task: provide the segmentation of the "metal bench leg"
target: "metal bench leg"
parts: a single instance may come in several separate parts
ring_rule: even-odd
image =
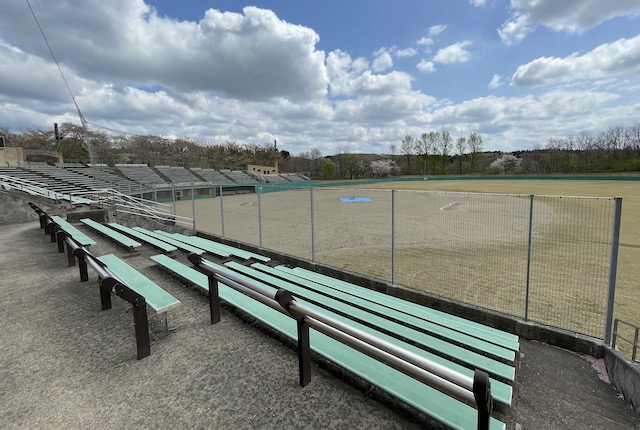
[[[493,398],[491,392],[491,386],[489,376],[486,372],[475,368],[473,387],[473,392],[477,407],[478,414],[477,429],[480,430],[489,430],[490,418],[493,407]]]
[[[163,312],[162,314],[162,318],[163,330],[165,333],[168,332],[168,316],[167,312]]]
[[[56,232],[56,237],[58,248],[58,252],[63,254],[64,250],[64,240],[66,236],[64,231],[60,230]],[[69,251],[66,252],[69,253]]]
[[[310,346],[309,325],[304,321],[297,321],[298,339],[298,349],[299,371],[299,384],[304,387],[310,383],[311,379],[311,351]]]
[[[298,341],[299,379],[299,384],[304,387],[310,383],[311,379],[311,352],[310,345],[309,326],[303,314],[291,310],[290,305],[294,300],[290,292],[280,288],[275,295],[275,300],[297,321]]]
[[[75,256],[74,256],[72,247],[67,244],[67,252],[68,266],[70,266],[68,267],[75,266]]]
[[[212,274],[209,274],[208,277],[209,297],[210,313],[211,323],[212,325],[220,321],[221,317],[220,312],[221,314],[220,307],[221,301],[219,296],[218,283]]]
[[[101,309],[102,311],[106,310],[111,309],[112,305],[111,300],[111,289],[114,283],[110,282],[105,282],[100,279],[99,281],[100,287]]]

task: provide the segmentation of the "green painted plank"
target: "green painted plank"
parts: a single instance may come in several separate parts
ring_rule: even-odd
[[[159,249],[165,252],[172,252],[177,250],[177,247],[176,247],[158,239],[141,232],[134,230],[133,229],[117,223],[108,223],[108,226],[125,234],[133,237]]]
[[[298,277],[294,274],[287,276],[283,276],[284,272],[256,262],[252,267],[263,272],[277,277],[281,277],[302,287],[351,305],[366,309],[379,315],[383,315],[387,319],[392,319],[399,323],[420,329],[477,351],[511,362],[515,361],[515,351],[505,348],[443,325],[434,323],[377,303],[327,287],[318,283]]]
[[[101,233],[117,242],[122,245],[129,248],[134,248],[142,246],[142,244],[120,233],[97,222],[88,218],[84,218],[79,220],[86,225]]]
[[[147,235],[168,243],[172,245],[185,252],[201,255],[205,253],[205,251],[199,248],[194,247],[177,240],[170,236],[170,234],[163,232],[159,230],[152,231],[139,227],[134,227],[133,229],[139,232],[143,233]]]
[[[394,369],[327,336],[312,329],[310,334],[312,350],[417,409],[453,429],[470,430],[477,428],[477,413],[475,409],[452,398]],[[298,339],[295,320],[219,282],[219,294],[221,299],[235,307],[241,309],[275,330],[294,340]],[[163,255],[158,255],[151,258],[171,271],[203,289],[208,290],[207,276],[197,271]],[[491,417],[490,430],[505,430],[505,424]],[[224,269],[210,262],[208,262],[216,267]]]
[[[131,289],[144,297],[148,306],[152,308],[157,313],[163,313],[180,304],[180,301],[164,290],[128,264],[113,254],[108,254],[96,258],[105,264],[112,273],[117,276],[118,280]]]
[[[518,336],[478,323],[440,311],[406,300],[351,283],[337,279],[298,267],[291,269],[284,266],[278,266],[278,269],[290,273],[294,273],[303,278],[314,281],[335,289],[379,303],[386,303],[389,307],[402,310],[405,312],[424,318],[431,318],[444,321],[450,326],[459,324],[461,331],[471,331],[478,332],[480,336],[484,333],[490,335],[494,342],[507,348],[517,351],[519,348],[519,340]]]
[[[283,288],[288,290],[303,303],[313,301],[309,305],[320,310],[325,313],[335,315],[334,318],[353,324],[358,322],[333,312],[347,315],[403,337],[428,348],[467,364],[470,368],[480,368],[493,375],[513,382],[515,375],[514,367],[500,362],[467,349],[447,342],[419,331],[371,313],[367,311],[306,289],[234,262],[224,264],[238,273],[243,273],[248,281],[259,284],[272,289]],[[506,402],[510,402],[510,395],[508,399],[502,399]],[[320,303],[319,307],[316,303]]]
[[[171,236],[175,239],[183,242],[203,249],[209,253],[220,257],[227,258],[231,256],[232,254],[217,247],[211,244],[200,241],[198,237],[194,236],[189,236],[178,233],[173,233]]]
[[[358,322],[345,318],[344,317],[344,321],[360,329],[371,333],[392,343],[402,347],[451,369],[470,377],[473,378],[474,372],[472,369],[465,367],[423,349],[414,346],[392,336],[387,335]],[[494,398],[498,401],[509,406],[511,405],[513,390],[511,386],[500,381],[492,379],[492,388]],[[419,339],[410,332],[401,334],[405,337],[408,336],[413,341],[420,343]],[[327,313],[326,309],[320,308],[323,312]],[[286,285],[281,288],[290,289]],[[366,319],[368,323],[372,319]],[[256,262],[252,267],[258,265]],[[337,315],[338,319],[343,318]],[[405,327],[401,323],[400,327]],[[390,327],[384,327],[386,330]],[[384,316],[381,321],[384,321]]]
[[[96,242],[67,221],[59,216],[52,216],[51,220],[56,224],[63,230],[69,234],[76,242],[83,246],[88,246],[95,245]]]
[[[247,259],[253,258],[257,260],[265,262],[270,261],[270,258],[234,247],[197,236],[188,236],[177,233],[173,235],[181,240],[184,240],[197,246],[207,246],[219,251],[219,252],[228,254],[228,256],[232,255],[240,258]]]

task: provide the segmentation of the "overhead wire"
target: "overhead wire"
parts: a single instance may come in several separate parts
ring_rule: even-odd
[[[87,122],[83,115],[72,91],[67,81],[59,63],[48,40],[38,19],[33,8],[30,3],[29,0],[25,0],[42,35],[52,57],[58,69],[64,83],[71,97],[76,108],[82,124],[85,129]]]

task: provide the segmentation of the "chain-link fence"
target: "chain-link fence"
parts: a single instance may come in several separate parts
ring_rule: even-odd
[[[615,254],[621,204],[620,199],[416,191],[290,187],[286,191],[274,192],[276,188],[257,185],[254,193],[228,195],[182,203],[178,215],[195,216],[197,229],[301,258],[374,277],[389,282],[549,325],[601,338],[611,331],[613,289],[615,285]]]

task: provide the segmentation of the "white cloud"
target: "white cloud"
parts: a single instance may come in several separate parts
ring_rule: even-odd
[[[542,144],[551,136],[557,136],[560,129],[565,134],[575,134],[588,129],[604,129],[611,120],[607,103],[618,98],[616,94],[592,91],[550,91],[539,96],[509,97],[498,97],[492,96],[475,99],[437,109],[419,119],[435,127],[446,127],[463,135],[476,130],[483,135],[486,149],[497,150],[513,150],[514,141],[519,148],[530,147],[537,143]],[[632,118],[633,112],[640,113],[640,102],[629,106],[623,117]]]
[[[412,57],[416,55],[417,55],[417,51],[413,48],[408,48],[404,49],[395,51],[394,55],[398,58],[405,58]]]
[[[433,45],[435,42],[431,37],[425,36],[424,36],[416,42],[417,45],[422,46],[428,47]]]
[[[435,44],[434,37],[438,35],[448,27],[445,25],[435,25],[428,28],[426,37],[425,35],[415,43],[418,45],[427,48]]]
[[[470,4],[477,7],[481,7],[486,5],[486,0],[470,0]]]
[[[471,41],[463,41],[448,46],[437,51],[436,55],[434,56],[433,61],[439,63],[444,64],[459,63],[468,61],[470,57],[470,52],[466,49],[471,43]]]
[[[630,39],[622,39],[598,46],[594,50],[582,55],[574,54],[566,58],[550,57],[541,57],[527,64],[518,67],[511,80],[512,84],[521,87],[529,87],[550,85],[565,82],[588,79],[595,79],[626,74],[635,74],[640,75],[640,35]]]
[[[435,71],[435,67],[433,62],[423,59],[417,64],[419,65],[415,66],[423,73],[431,73]]]
[[[49,2],[35,0],[34,9],[41,12],[39,18],[59,59],[78,74],[89,74],[98,79],[109,79],[125,84],[152,85],[158,82],[179,91],[203,90],[221,92],[231,97],[260,100],[275,97],[283,97],[301,100],[325,96],[328,82],[324,65],[324,52],[314,49],[320,37],[311,29],[280,20],[272,11],[245,6],[242,13],[222,12],[213,9],[207,10],[200,22],[178,21],[159,16],[141,0],[115,0],[107,2],[96,0],[77,2]],[[47,57],[48,53],[24,10],[12,16],[7,14],[4,2],[0,9],[0,27],[8,27],[21,46],[28,47],[36,55]]]
[[[389,50],[385,48],[377,51],[374,55],[374,59],[372,63],[372,71],[377,72],[382,72],[389,69],[393,66],[393,60],[391,54]]]
[[[511,0],[510,4],[511,16],[498,31],[503,42],[507,44],[514,44],[521,41],[540,24],[555,31],[565,31],[571,33],[577,33],[585,31],[613,18],[623,16],[631,16],[640,14],[640,3],[636,0],[579,0],[569,1],[547,0]]]
[[[132,133],[192,137],[219,143],[228,140],[257,143],[277,138],[279,147],[296,154],[317,146],[325,155],[341,150],[364,152],[386,152],[389,143],[397,143],[407,133],[418,135],[428,129],[447,129],[457,137],[476,130],[482,134],[488,149],[515,150],[533,142],[544,143],[549,136],[576,133],[588,129],[606,129],[609,125],[631,123],[640,117],[640,85],[636,38],[614,42],[587,53],[564,58],[544,59],[520,67],[512,79],[514,85],[547,85],[567,76],[577,79],[598,75],[585,92],[580,82],[534,96],[490,97],[464,101],[463,95],[454,95],[458,101],[439,100],[417,89],[411,74],[434,72],[437,64],[469,60],[468,40],[442,49],[432,58],[423,59],[410,73],[394,70],[393,59],[418,55],[415,49],[380,48],[370,58],[352,57],[345,51],[322,52],[316,49],[318,35],[311,29],[284,22],[271,11],[246,7],[242,13],[227,13],[211,10],[198,21],[179,21],[157,16],[154,10],[140,0],[46,2],[42,0],[30,0],[36,11],[49,10],[40,18],[77,100],[89,122]],[[18,131],[26,127],[45,129],[55,122],[78,121],[74,106],[32,20],[24,12],[24,3],[0,1],[0,122]],[[434,26],[426,36],[436,38],[445,26]],[[492,84],[503,84],[505,78],[493,77]]]
[[[489,89],[495,89],[503,85],[503,78],[502,76],[498,74],[494,74],[488,86]]]
[[[448,27],[445,25],[435,25],[428,28],[428,35],[430,36],[434,36],[438,35],[446,29]]]

